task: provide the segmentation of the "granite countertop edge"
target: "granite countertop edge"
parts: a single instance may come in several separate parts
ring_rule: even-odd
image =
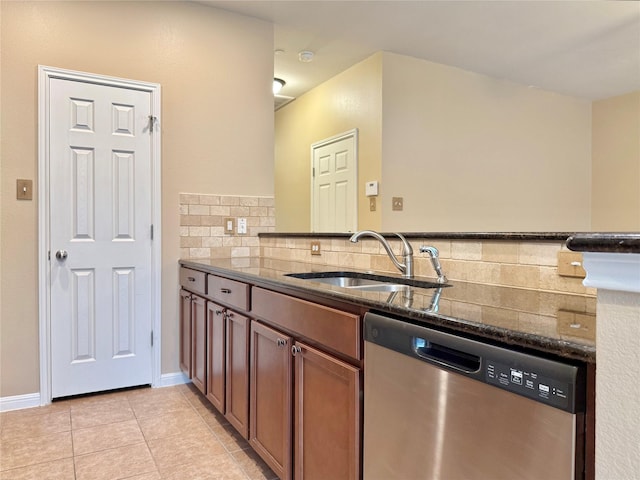
[[[282,291],[286,289],[288,293],[296,291],[303,295],[311,295],[363,307],[383,313],[404,317],[412,321],[455,331],[465,334],[524,348],[531,349],[570,359],[591,363],[596,363],[596,347],[592,346],[530,333],[472,321],[462,318],[448,316],[437,312],[420,311],[382,302],[339,288],[293,278],[282,275],[278,278],[270,278],[254,273],[243,271],[244,266],[238,267],[227,265],[212,265],[213,259],[180,259],[179,264],[258,286]],[[340,270],[335,267],[324,267],[329,270]],[[318,268],[317,264],[313,266],[314,270]],[[416,291],[425,290],[417,288]]]
[[[494,240],[517,241],[566,241],[568,237],[576,234],[573,232],[400,232],[407,238],[425,238],[443,240]],[[283,237],[298,238],[348,238],[354,233],[344,233],[336,232],[332,233],[316,232],[264,232],[258,234],[260,238],[279,238]],[[396,235],[393,233],[378,232],[384,236],[391,236]]]
[[[577,233],[570,236],[567,240],[567,248],[573,251],[583,252],[622,253],[640,253],[640,233],[634,232],[618,233]]]

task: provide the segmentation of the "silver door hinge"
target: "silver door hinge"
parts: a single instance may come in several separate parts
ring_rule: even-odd
[[[51,260],[51,253],[52,252],[48,251],[48,260]]]
[[[151,342],[151,346],[153,347],[154,341],[153,331],[151,331],[151,339],[150,337]]]
[[[149,131],[152,132],[153,132],[154,128],[154,123],[156,123],[158,121],[156,116],[152,115],[150,115],[148,116],[149,120]]]
[[[315,177],[315,167],[313,167],[312,170],[312,176]]]
[[[154,238],[154,228],[153,223],[150,227],[150,239],[153,240]]]

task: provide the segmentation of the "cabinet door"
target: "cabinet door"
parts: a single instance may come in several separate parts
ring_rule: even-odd
[[[273,329],[252,320],[251,325],[250,360],[251,364],[250,413],[250,444],[281,480],[290,480],[292,471],[291,457],[292,451],[292,357],[290,349],[292,344],[291,338]]]
[[[187,291],[182,289],[180,292],[180,310],[179,327],[180,344],[179,352],[180,368],[190,379],[192,375],[191,368],[191,300],[192,294]]]
[[[249,372],[248,368],[249,358],[249,344],[250,322],[249,318],[227,309],[226,322],[226,407],[225,417],[241,434],[244,438],[248,440],[248,430]]]
[[[295,480],[306,480],[347,479],[356,480],[360,478],[360,428],[361,406],[360,398],[361,382],[361,370],[336,359],[302,343],[295,342],[296,349],[294,362],[295,376],[295,453]]]
[[[191,322],[192,336],[191,349],[192,353],[191,358],[191,363],[192,383],[204,394],[206,394],[206,328],[205,299],[196,295],[192,295],[192,305]]]
[[[225,316],[224,308],[217,304],[212,302],[207,302],[207,309],[207,397],[220,413],[225,414]]]

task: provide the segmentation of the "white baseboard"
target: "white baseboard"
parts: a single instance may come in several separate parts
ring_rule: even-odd
[[[154,385],[154,387],[165,387],[183,384],[189,383],[190,381],[188,377],[181,372],[174,372],[176,373],[161,374],[160,380],[158,384]]]
[[[40,407],[40,393],[31,393],[33,394],[28,394],[6,397],[0,397],[0,412],[29,408],[36,407]]]

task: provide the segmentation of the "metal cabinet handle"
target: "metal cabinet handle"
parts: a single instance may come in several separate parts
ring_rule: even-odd
[[[217,315],[221,315],[225,312],[222,310],[215,310],[215,314]]]
[[[294,356],[299,353],[301,353],[301,347],[294,345],[291,348],[291,352],[293,356]]]
[[[191,282],[195,282],[196,281],[195,277],[190,276],[186,278],[188,279],[187,280]]]
[[[58,250],[55,254],[57,260],[62,261],[66,260],[68,256],[68,252],[65,250]]]
[[[277,346],[280,347],[286,346],[287,342],[285,339],[279,338],[276,341]]]
[[[230,294],[231,292],[231,290],[227,288],[222,288],[221,287],[220,292],[226,294]]]

